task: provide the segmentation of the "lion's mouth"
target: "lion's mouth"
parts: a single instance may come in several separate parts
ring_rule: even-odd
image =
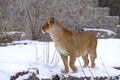
[[[42,33],[46,33],[46,28],[44,27],[41,28]]]

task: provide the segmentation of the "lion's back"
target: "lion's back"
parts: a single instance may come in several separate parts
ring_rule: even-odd
[[[95,45],[97,45],[97,38],[95,34],[92,32],[85,31],[78,33],[74,33],[73,36],[73,40],[76,48],[82,49],[83,50],[89,47],[95,46],[96,47]],[[88,46],[91,45],[92,44],[92,46]],[[94,45],[93,46],[93,44],[94,44]]]

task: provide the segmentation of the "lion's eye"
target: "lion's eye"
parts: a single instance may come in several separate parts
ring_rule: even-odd
[[[52,23],[52,21],[49,22]]]
[[[52,24],[52,21],[49,21],[49,24]]]
[[[53,24],[54,22],[55,21],[51,20],[50,19],[49,24]]]

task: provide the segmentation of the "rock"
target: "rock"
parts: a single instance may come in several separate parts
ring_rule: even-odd
[[[17,41],[26,39],[25,38],[25,33],[23,32],[0,32],[0,44],[3,43],[11,43],[13,41]]]

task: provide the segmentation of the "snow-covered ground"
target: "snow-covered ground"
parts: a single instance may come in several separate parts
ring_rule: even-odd
[[[51,78],[53,74],[54,75],[57,74],[61,76],[61,75],[65,75],[66,76],[70,75],[78,77],[85,76],[83,75],[89,76],[115,76],[120,75],[120,70],[117,70],[112,67],[120,67],[120,39],[99,39],[98,41],[97,52],[96,67],[93,69],[88,67],[86,68],[81,68],[80,64],[81,63],[83,66],[83,62],[81,58],[81,57],[75,61],[78,68],[78,72],[77,73],[73,73],[71,70],[68,74],[62,74],[61,71],[63,68],[64,67],[58,52],[55,50],[53,42],[43,42],[24,40],[26,41],[17,41],[12,43],[12,44],[16,44],[17,42],[17,45],[12,45],[8,46],[0,47],[0,80],[10,80],[10,76],[12,76],[16,73],[20,71],[26,71],[30,68],[35,68],[39,69],[40,72],[39,75],[36,75],[40,78]],[[28,78],[28,76],[21,76],[16,80],[22,80]],[[27,44],[27,45],[25,44],[26,42]],[[24,44],[21,44],[22,43]],[[80,63],[79,62],[80,60]],[[91,74],[92,72],[92,75]]]

